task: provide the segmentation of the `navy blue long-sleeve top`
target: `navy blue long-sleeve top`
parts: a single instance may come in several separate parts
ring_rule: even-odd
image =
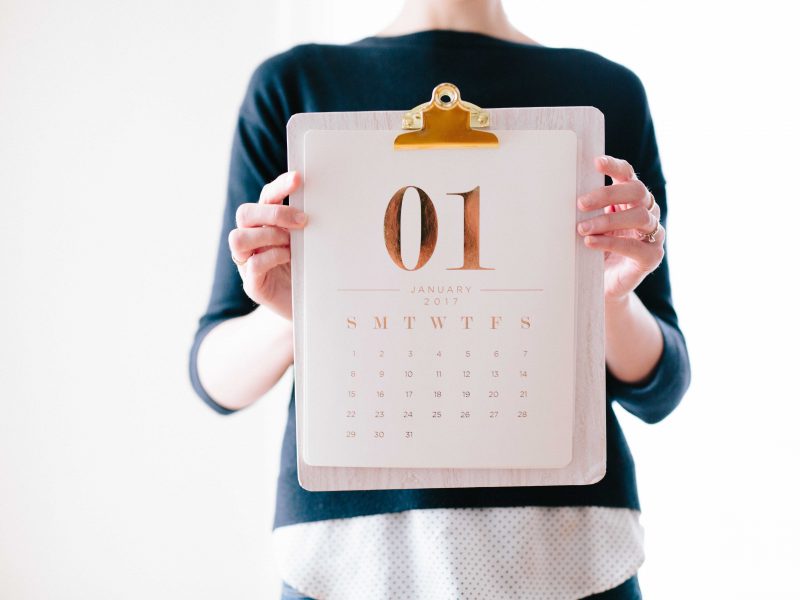
[[[335,111],[408,110],[443,80],[456,84],[472,103],[488,108],[540,106],[594,106],[605,114],[606,153],[629,161],[661,206],[661,222],[665,229],[668,211],[664,177],[645,89],[636,73],[589,50],[548,47],[512,42],[478,33],[444,30],[431,30],[391,37],[368,37],[349,44],[301,44],[267,59],[254,71],[241,106],[233,141],[228,184],[212,290],[206,313],[201,316],[190,353],[190,378],[196,393],[220,415],[235,412],[218,404],[202,386],[197,373],[197,350],[209,331],[224,320],[250,313],[257,306],[245,293],[227,243],[228,233],[235,228],[235,211],[242,202],[257,202],[262,186],[287,170],[286,123],[292,114],[300,112]],[[664,337],[664,350],[654,371],[636,386],[619,380],[606,368],[607,412],[607,472],[602,480],[590,486],[572,486],[309,492],[301,488],[297,481],[294,394],[292,390],[283,442],[274,527],[317,520],[426,508],[539,505],[544,506],[598,506],[640,508],[636,486],[634,462],[611,405],[614,401],[649,424],[662,420],[678,405],[690,384],[690,366],[686,343],[672,301],[666,245],[662,263],[640,283],[635,292],[655,318]]]

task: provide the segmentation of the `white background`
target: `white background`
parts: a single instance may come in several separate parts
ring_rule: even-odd
[[[217,416],[195,397],[187,381],[187,354],[196,322],[208,300],[234,120],[249,74],[262,59],[303,40],[348,42],[378,31],[393,16],[400,2],[310,1],[105,1],[2,0],[0,6],[0,599],[268,599],[278,592],[268,545],[277,452],[283,425],[288,380],[254,407],[230,417]],[[675,303],[692,358],[693,386],[676,412],[659,425],[647,426],[620,412],[637,464],[648,552],[640,579],[647,598],[799,598],[792,576],[796,567],[798,426],[796,274],[798,92],[794,22],[775,2],[552,2],[509,0],[508,13],[519,28],[545,45],[586,47],[635,70],[648,91],[668,186],[668,245]]]

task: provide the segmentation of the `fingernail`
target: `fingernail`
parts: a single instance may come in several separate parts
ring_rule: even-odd
[[[588,236],[584,238],[587,244],[591,244],[595,242],[596,240],[597,239],[593,236]]]
[[[582,233],[588,233],[591,229],[591,227],[589,223],[585,222],[580,222],[578,225],[578,230]]]
[[[307,218],[307,217],[306,213],[301,212],[297,212],[294,216],[294,221],[299,224],[306,222]]]

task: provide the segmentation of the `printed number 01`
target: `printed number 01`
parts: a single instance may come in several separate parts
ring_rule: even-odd
[[[393,262],[400,268],[407,271],[414,271],[423,267],[431,257],[435,249],[438,235],[438,222],[436,210],[428,194],[423,190],[415,186],[404,186],[393,195],[386,209],[384,221],[384,235],[387,251]],[[463,265],[459,267],[448,267],[447,270],[494,270],[494,268],[480,266],[480,185],[468,192],[447,194],[463,196],[464,202],[464,245]],[[421,225],[420,246],[417,265],[411,270],[404,265],[401,253],[401,236],[400,225],[404,193],[410,188],[416,189],[419,197]]]

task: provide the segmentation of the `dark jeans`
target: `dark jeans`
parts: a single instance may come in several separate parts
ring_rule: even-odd
[[[617,587],[607,591],[587,597],[587,600],[642,600],[642,595],[638,583],[638,577],[635,575]],[[283,586],[281,600],[313,600],[284,583]],[[490,600],[496,599],[486,599]]]

